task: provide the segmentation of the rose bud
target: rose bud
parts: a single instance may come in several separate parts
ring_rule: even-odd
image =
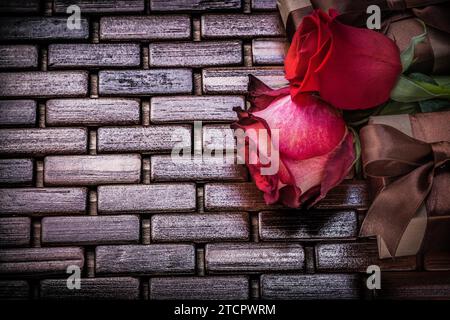
[[[239,120],[231,125],[238,139],[238,156],[243,158],[256,185],[263,192],[266,203],[271,204],[278,202],[290,207],[296,208],[306,202],[311,205],[323,198],[329,190],[339,184],[349,172],[355,160],[355,152],[353,144],[353,135],[347,128],[339,111],[333,108],[319,98],[309,94],[297,94],[294,100],[290,96],[288,87],[277,90],[273,90],[257,79],[250,75],[248,99],[251,105],[250,110],[234,109],[238,112]],[[269,172],[268,168],[276,162],[277,172]],[[236,133],[240,129],[246,134],[243,138]]]
[[[336,10],[330,9],[329,15],[320,10],[315,11],[303,19],[294,36],[285,60],[286,78],[290,81],[291,93],[294,98],[300,94],[309,92],[318,92],[323,100],[340,109],[365,109],[377,106],[387,101],[402,71],[399,49],[393,41],[383,34],[368,29],[349,26],[340,22],[335,18],[339,15]]]

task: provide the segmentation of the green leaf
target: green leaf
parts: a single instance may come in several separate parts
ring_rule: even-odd
[[[433,100],[428,100],[419,102],[420,108],[422,112],[428,112],[445,111],[450,110],[450,101],[441,99],[431,99]]]
[[[427,31],[426,26],[422,21],[417,19],[423,26],[424,30],[424,33],[416,36],[412,38],[408,47],[402,52],[400,56],[402,65],[402,73],[406,72],[414,61],[414,57],[415,49],[416,45],[425,40],[427,35]]]
[[[382,106],[379,110],[375,115],[387,115],[408,114],[414,114],[420,112],[421,110],[418,104],[419,103],[413,102],[405,103],[392,100],[389,101],[389,102]]]
[[[404,75],[401,75],[398,82],[396,86],[391,93],[391,99],[400,102],[415,102],[438,98],[446,99],[450,99],[450,86],[443,86],[427,82],[416,80],[413,79]],[[413,77],[417,79],[417,74]],[[440,79],[441,82],[444,83],[443,79]],[[433,80],[438,83],[434,77]]]

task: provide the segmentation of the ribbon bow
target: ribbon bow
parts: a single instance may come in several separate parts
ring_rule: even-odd
[[[414,215],[426,199],[432,187],[436,169],[446,164],[450,159],[450,141],[443,141],[430,144],[413,138],[392,127],[374,123],[361,129],[361,141],[363,145],[363,169],[368,176],[377,177],[392,178],[396,180],[385,186],[374,200],[361,227],[360,236],[371,236],[378,235],[384,240],[391,255],[394,256],[404,232]]]

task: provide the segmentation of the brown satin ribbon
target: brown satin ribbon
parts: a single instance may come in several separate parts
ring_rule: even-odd
[[[445,141],[433,143],[428,143],[412,138],[392,127],[384,125],[374,124],[361,129],[362,156],[364,172],[369,176],[377,177],[393,178],[394,181],[384,187],[373,202],[362,225],[360,236],[371,236],[378,235],[383,239],[391,255],[395,256],[398,246],[407,226],[421,205],[426,201],[430,211],[435,210],[431,207],[436,203],[435,199],[429,199],[438,195],[429,194],[434,184],[435,171],[450,162],[450,141]]]

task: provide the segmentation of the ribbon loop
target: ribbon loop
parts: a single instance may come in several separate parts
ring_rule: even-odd
[[[364,170],[367,175],[375,177],[398,177],[395,181],[385,186],[372,203],[361,228],[360,236],[369,236],[378,235],[383,239],[390,254],[394,257],[405,230],[419,208],[425,201],[432,188],[436,168],[450,161],[450,142],[444,141],[430,144],[413,138],[392,127],[374,123],[361,129],[362,156]]]

